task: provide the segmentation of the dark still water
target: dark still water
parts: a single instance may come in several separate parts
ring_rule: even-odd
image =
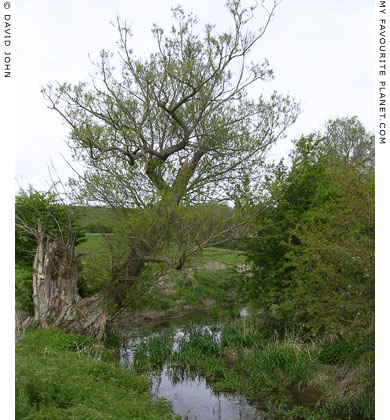
[[[151,392],[153,397],[167,399],[172,405],[173,411],[178,414],[185,420],[262,420],[263,418],[258,410],[242,395],[215,392],[206,382],[205,378],[196,375],[190,376],[172,369],[165,365],[161,372],[152,373],[152,387]],[[160,334],[166,328],[174,328],[176,340],[183,336],[185,327],[190,323],[195,323],[205,329],[209,329],[213,325],[212,331],[218,335],[218,331],[215,327],[216,323],[210,320],[210,316],[203,313],[195,313],[184,317],[167,321],[150,329],[150,335]],[[133,353],[141,340],[148,336],[143,333],[138,335],[136,329],[124,333],[127,338],[127,344],[121,351],[121,358],[123,362],[132,362]],[[242,315],[246,315],[245,310]]]
[[[161,375],[154,377],[152,388],[152,395],[156,397],[161,397],[171,401],[174,412],[182,416],[183,419],[194,420],[259,420],[262,418],[255,408],[251,407],[245,397],[237,395],[231,395],[214,392],[211,388],[207,386],[205,379],[199,377],[191,378],[187,377],[182,379],[177,380],[169,369],[165,367]]]

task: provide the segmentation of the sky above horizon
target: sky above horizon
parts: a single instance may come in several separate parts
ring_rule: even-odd
[[[40,88],[50,82],[71,82],[85,81],[94,70],[89,57],[97,59],[101,49],[116,51],[117,32],[111,24],[119,16],[130,24],[134,35],[132,46],[137,56],[147,57],[154,47],[151,30],[153,22],[169,29],[171,20],[170,8],[179,4],[187,11],[193,11],[202,23],[214,23],[218,32],[227,30],[232,23],[224,6],[225,0],[168,0],[164,1],[152,0],[141,2],[121,0],[104,1],[100,0],[66,1],[36,0],[29,2],[21,0],[17,3],[15,40],[16,48],[15,74],[17,79],[16,88],[16,111],[15,148],[16,152],[15,175],[17,184],[25,188],[30,184],[39,190],[47,189],[50,183],[49,167],[53,165],[64,182],[73,173],[64,159],[71,160],[70,152],[65,143],[69,130],[62,122],[58,114],[48,109]],[[275,75],[275,80],[257,86],[253,94],[276,92],[289,95],[301,103],[302,112],[297,121],[287,132],[287,138],[272,151],[272,158],[286,157],[291,147],[291,140],[319,129],[328,119],[356,115],[368,130],[374,130],[374,3],[366,0],[284,0],[277,8],[269,28],[252,51],[251,61],[260,62],[267,58]],[[260,11],[251,24],[254,31],[264,21]]]

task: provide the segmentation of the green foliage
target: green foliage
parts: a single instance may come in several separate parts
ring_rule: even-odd
[[[26,333],[23,341],[16,343],[16,391],[15,395],[16,409],[16,419],[45,419],[50,420],[71,419],[148,419],[152,420],[172,418],[171,411],[165,402],[152,400],[149,394],[149,387],[146,380],[137,376],[133,371],[125,369],[117,363],[103,360],[91,351],[93,344],[84,337],[70,335],[54,330],[31,330]]]
[[[190,304],[197,305],[201,304],[207,299],[215,300],[219,304],[238,303],[242,295],[241,291],[245,280],[243,275],[235,272],[234,270],[219,270],[214,272],[199,271],[194,275],[193,279],[181,278],[178,283],[179,285],[176,296],[179,300],[183,299]]]
[[[356,398],[352,398],[343,406],[342,404],[338,411],[342,413],[346,413],[351,416],[358,416],[366,420],[375,420],[375,401],[374,384],[375,383],[371,382],[369,387],[364,391],[359,393]]]
[[[78,286],[80,295],[83,297],[89,297],[93,295],[102,288],[102,286],[109,280],[109,274],[107,264],[103,264],[108,260],[109,251],[105,240],[105,236],[101,234],[86,234],[85,241],[76,247],[76,251],[81,254],[82,271]]]
[[[340,420],[340,418],[332,415],[325,409],[321,408],[315,411],[309,408],[301,406],[297,406],[289,407],[289,404],[283,400],[277,403],[271,401],[267,402],[267,419],[274,420]]]
[[[342,364],[346,362],[355,363],[364,355],[375,352],[375,345],[374,330],[368,334],[355,334],[349,337],[338,338],[321,348],[319,355],[319,359],[322,363],[329,364]]]
[[[259,349],[263,347],[267,342],[264,337],[262,333],[260,335],[257,328],[249,322],[248,326],[246,322],[240,322],[236,322],[228,323],[223,327],[221,337],[221,344],[223,348],[231,348],[236,349],[247,348],[251,348],[254,346]]]
[[[15,272],[15,293],[16,309],[25,316],[32,315],[34,311],[34,306],[32,298],[32,265],[37,246],[36,235],[38,223],[41,225],[44,235],[52,240],[56,238],[73,247],[82,243],[85,239],[85,234],[83,229],[79,227],[76,221],[76,217],[71,208],[62,204],[54,192],[38,192],[31,187],[26,191],[20,190],[15,198],[15,259],[16,263]]]
[[[245,261],[245,256],[240,252],[230,250],[226,251],[219,248],[206,248],[199,258],[193,261],[196,268],[194,266],[187,271],[170,270],[164,274],[167,279],[167,287],[161,286],[155,287],[147,291],[134,302],[133,309],[165,311],[174,310],[185,305],[196,306],[202,306],[207,301],[213,300],[217,304],[213,307],[214,315],[224,316],[224,309],[233,311],[232,304],[236,304],[242,301],[244,297],[244,286],[247,278],[244,274],[236,272],[236,264],[241,263]],[[210,271],[203,266],[206,264],[213,264],[218,262],[225,264],[226,268]]]
[[[323,206],[312,210],[306,216],[306,220],[302,220],[289,230],[291,237],[299,239],[295,245],[290,238],[287,267],[291,268],[290,288],[293,292],[290,296],[289,303],[295,321],[302,322],[316,332],[344,333],[364,331],[373,326],[374,314],[374,182],[373,175],[349,168],[334,171],[331,176],[332,182],[338,188],[339,197]]]
[[[178,351],[181,360],[186,360],[187,364],[191,358],[190,355],[194,353],[200,356],[209,357],[217,357],[221,354],[221,350],[218,338],[208,328],[204,328],[194,325],[190,325],[186,328],[184,336],[179,338],[178,343]]]
[[[76,246],[84,240],[84,231],[80,228],[77,225],[75,216],[71,214],[71,209],[62,204],[56,194],[52,192],[39,192],[35,190],[30,186],[27,191],[20,190],[15,198],[15,217],[16,221],[15,232],[15,254],[16,262],[25,266],[31,267],[36,248],[36,240],[33,232],[37,229],[38,221],[41,223],[44,233],[48,236],[53,237],[61,237],[65,240],[69,240]]]
[[[324,129],[320,134],[322,137],[322,153],[326,154],[332,161],[341,161],[345,164],[352,164],[372,168],[374,167],[375,156],[374,149],[374,135],[366,130],[362,123],[358,119],[356,115],[351,117],[337,118],[334,120],[328,120],[325,125]]]
[[[87,183],[75,181],[84,198],[120,207],[145,208],[167,198],[172,202],[200,203],[223,195],[226,200],[231,199],[234,191],[246,191],[252,187],[247,181],[249,176],[260,170],[265,152],[297,118],[298,106],[288,97],[283,97],[274,92],[269,98],[259,97],[256,101],[249,98],[246,90],[253,83],[273,78],[266,59],[261,65],[247,62],[250,51],[263,32],[253,33],[246,28],[258,5],[248,9],[238,0],[226,3],[233,29],[226,33],[216,34],[214,26],[208,24],[200,31],[197,18],[180,7],[172,9],[172,27],[168,33],[155,24],[152,31],[156,44],[156,52],[144,59],[136,56],[130,47],[132,33],[125,23],[118,21],[121,80],[114,78],[110,52],[101,51],[96,77],[105,82],[100,86],[89,83],[64,83],[56,88],[50,84],[42,90],[45,96],[70,126],[70,146],[76,158],[89,167],[82,177]],[[226,181],[233,187],[229,190],[225,188]],[[269,12],[272,16],[276,3]]]
[[[141,307],[147,304],[154,309],[167,309],[170,305],[169,300],[164,296],[148,291],[168,269],[174,278],[181,276],[171,268],[181,268],[187,260],[201,258],[201,246],[212,228],[220,230],[229,226],[232,210],[212,203],[205,205],[189,206],[172,204],[156,206],[141,210],[110,212],[106,209],[98,210],[109,218],[106,222],[110,225],[110,234],[88,234],[86,242],[78,246],[77,250],[82,256],[83,272],[79,287],[80,294],[84,297],[92,295],[104,287],[108,292],[117,290],[117,295],[132,306]],[[231,264],[245,259],[233,250],[214,249],[218,258]],[[204,292],[201,297],[196,298],[194,292],[192,295],[198,302],[207,297]],[[214,258],[206,254],[202,261],[210,261]],[[149,254],[144,261],[140,256],[145,253]],[[93,208],[92,215],[98,212]],[[87,214],[89,209],[83,209]],[[141,297],[146,292],[147,296]]]
[[[321,349],[319,356],[319,360],[323,363],[328,364],[340,364],[345,362],[349,357],[349,356],[353,351],[353,347],[350,342],[343,338],[341,338],[334,341]]]
[[[16,310],[24,316],[30,316],[34,314],[34,305],[32,297],[32,267],[27,267],[22,264],[16,264],[15,273],[15,298]]]
[[[229,1],[226,5],[233,28],[226,33],[217,33],[211,24],[199,30],[197,17],[179,7],[172,9],[173,25],[168,33],[155,24],[152,31],[156,44],[156,52],[144,59],[135,56],[130,46],[131,34],[129,27],[118,19],[120,63],[120,79],[114,77],[110,52],[102,51],[96,67],[98,83],[48,84],[42,93],[70,127],[69,144],[74,158],[87,167],[80,178],[69,181],[83,205],[97,202],[102,208],[86,212],[93,216],[85,224],[91,230],[108,232],[105,258],[95,257],[84,263],[85,273],[80,290],[84,297],[102,287],[113,313],[135,303],[159,278],[155,264],[179,270],[204,247],[234,241],[242,234],[251,209],[253,195],[259,187],[265,154],[295,120],[300,108],[291,98],[272,93],[268,99],[262,96],[254,100],[246,93],[250,84],[273,78],[266,60],[261,65],[249,63],[249,53],[268,25],[267,18],[261,32],[252,33],[247,27],[258,5],[247,8],[239,1]],[[107,206],[115,209],[119,216],[113,225],[107,226],[107,220],[97,220],[97,213],[108,215]],[[230,206],[232,202],[240,203],[234,210]],[[268,11],[271,17],[276,5]]]
[[[367,350],[362,354],[358,362],[348,362],[338,367],[332,367],[332,371],[337,373],[339,377],[339,381],[335,383],[333,387],[330,387],[330,397],[326,407],[333,412],[338,414],[342,418],[346,418],[372,420],[375,418],[375,373],[374,352],[371,348]]]
[[[296,144],[296,148],[293,154],[293,165],[290,171],[282,162],[273,168],[269,176],[267,188],[271,195],[265,199],[265,208],[261,211],[254,227],[259,232],[256,237],[247,241],[247,254],[249,258],[257,268],[253,280],[248,283],[249,294],[256,302],[268,309],[273,305],[279,305],[283,292],[288,289],[291,268],[285,266],[287,253],[289,249],[290,228],[300,220],[305,217],[305,213],[313,207],[320,206],[334,195],[327,177],[327,171],[325,161],[316,162],[316,154],[318,147],[318,140],[313,136],[301,138]]]
[[[290,171],[282,164],[275,167],[269,178],[269,197],[265,197],[263,203],[264,209],[257,220],[258,235],[247,243],[248,255],[255,265],[254,276],[247,284],[250,296],[270,314],[283,322],[300,327],[309,334],[345,333],[361,331],[372,326],[374,305],[374,179],[372,168],[363,157],[345,160],[341,152],[344,146],[339,149],[338,154],[330,154],[325,146],[326,137],[313,135],[299,139],[292,154],[293,162]],[[341,144],[345,141],[359,149],[360,137],[340,139]],[[370,142],[364,145],[365,152],[359,152],[361,156],[369,154],[373,146]],[[333,128],[342,123],[337,120]],[[356,121],[348,121],[352,126]]]
[[[104,254],[89,255],[83,260],[84,274],[80,283],[80,293],[84,298],[102,290],[111,313],[119,313],[124,307],[132,305],[160,278],[154,263],[178,270],[205,246],[232,242],[241,234],[252,203],[252,197],[258,186],[265,154],[295,120],[299,112],[299,106],[291,98],[272,93],[268,99],[262,96],[254,100],[246,93],[249,85],[274,77],[266,60],[261,64],[249,63],[249,54],[254,44],[263,34],[271,19],[266,19],[261,31],[252,33],[247,26],[258,6],[247,8],[239,1],[228,1],[226,6],[233,28],[225,33],[216,33],[214,26],[208,24],[200,31],[197,18],[180,7],[172,9],[173,25],[168,33],[155,24],[152,31],[156,44],[156,52],[145,58],[136,57],[131,48],[131,31],[124,21],[117,20],[120,78],[113,77],[112,54],[103,50],[95,67],[99,83],[49,84],[42,91],[51,108],[58,112],[70,129],[68,144],[74,158],[87,167],[82,175],[69,183],[82,204],[98,204],[100,208],[86,209],[83,224],[91,232],[107,233]],[[112,216],[116,219],[111,225],[102,215]],[[233,201],[241,204],[234,210],[229,207]],[[271,18],[277,3],[267,12]],[[117,211],[111,214],[109,206]]]

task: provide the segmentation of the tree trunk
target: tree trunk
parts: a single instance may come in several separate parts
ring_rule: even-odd
[[[75,257],[73,246],[64,243],[58,238],[52,240],[43,233],[40,223],[36,232],[37,244],[37,249],[33,265],[33,284],[34,318],[43,329],[52,326],[58,326],[77,333],[96,335],[100,337],[104,336],[108,316],[104,297],[101,291],[89,298],[81,298],[78,293],[78,286],[80,267],[80,261]]]
[[[99,292],[92,296],[92,297],[80,299],[74,304],[66,306],[64,308],[55,321],[55,325],[64,328],[69,331],[76,333],[88,335],[93,335],[101,338],[105,335],[107,323],[109,321],[109,317],[105,300],[103,293]]]

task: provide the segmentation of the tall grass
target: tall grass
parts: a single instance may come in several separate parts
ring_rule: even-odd
[[[54,330],[33,330],[27,332],[23,340],[16,344],[16,419],[45,419],[49,420],[66,419],[101,420],[114,419],[172,419],[171,411],[167,404],[161,400],[153,401],[149,394],[149,386],[146,379],[138,377],[134,371],[123,369],[117,362],[106,360],[104,353],[90,340],[77,336]]]
[[[158,370],[162,368],[164,364],[171,356],[174,342],[174,335],[173,330],[167,329],[165,332],[159,335],[152,335],[143,340],[137,347],[134,353],[134,366],[138,372],[144,372],[152,369],[156,369]]]
[[[245,322],[238,322],[226,326],[217,335],[207,328],[191,325],[186,329],[181,337],[176,338],[176,349],[172,350],[174,339],[172,333],[152,337],[143,342],[137,349],[134,356],[135,366],[151,367],[166,362],[172,367],[184,369],[189,372],[195,372],[204,376],[211,382],[215,382],[218,389],[234,389],[251,394],[272,390],[280,390],[290,386],[302,387],[308,384],[320,369],[320,364],[308,347],[303,345],[295,347],[287,346],[283,343],[270,343],[258,332],[252,327],[244,327]]]
[[[271,407],[265,407],[270,419],[288,420],[292,419],[331,420],[337,419],[362,420],[370,420],[374,418],[373,364],[367,352],[356,365],[338,367],[324,364],[321,360],[325,353],[316,345],[302,341],[297,334],[287,333],[281,338],[261,333],[261,322],[245,319],[231,322],[214,329],[197,325],[189,325],[176,338],[171,330],[160,336],[156,335],[143,341],[134,354],[134,364],[145,371],[167,364],[174,380],[182,378],[184,374],[188,376],[200,375],[204,377],[214,390],[239,392],[253,398],[272,401]]]

